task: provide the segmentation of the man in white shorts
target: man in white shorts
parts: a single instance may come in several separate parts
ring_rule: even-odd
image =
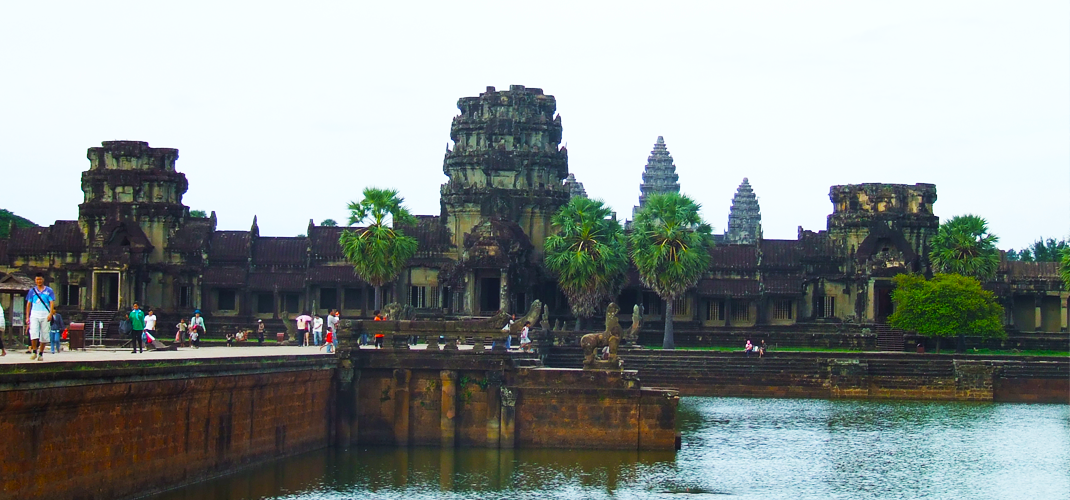
[[[31,360],[43,361],[44,348],[49,342],[51,323],[54,312],[56,300],[54,290],[44,284],[44,275],[38,272],[35,276],[35,285],[27,292],[26,301],[26,314],[31,342]]]

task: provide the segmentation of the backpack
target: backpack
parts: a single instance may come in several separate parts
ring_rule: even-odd
[[[132,325],[130,319],[125,319],[120,321],[119,326],[119,332],[122,334],[130,334],[132,331]]]

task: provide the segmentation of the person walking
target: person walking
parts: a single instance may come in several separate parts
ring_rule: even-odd
[[[61,340],[62,332],[65,327],[64,319],[60,313],[54,313],[50,325],[50,350],[52,354],[55,354],[61,350]]]
[[[530,321],[526,321],[520,333],[520,347],[522,351],[528,352],[531,350],[530,329]]]
[[[196,340],[198,346],[200,337],[206,333],[205,323],[200,311],[198,309],[194,311],[194,315],[190,320],[189,325],[190,333],[196,333],[196,339],[193,334],[190,336],[191,342],[191,346]]]
[[[333,333],[335,337],[337,334],[336,328],[338,323],[340,319],[339,316],[340,314],[338,310],[331,310],[331,311],[327,318],[327,331]]]
[[[55,312],[56,297],[52,288],[45,285],[43,273],[37,273],[34,279],[36,285],[27,292],[25,316],[28,322],[32,356],[31,360],[43,361],[44,345],[49,342],[50,323]]]
[[[296,317],[295,320],[297,329],[296,340],[298,346],[303,346],[307,344],[308,337],[309,325],[312,319],[307,312]]]
[[[263,344],[265,340],[265,326],[262,320],[258,318],[257,323],[257,328],[256,332],[258,341],[258,344]]]
[[[129,316],[132,331],[131,334],[131,339],[133,342],[132,349],[132,353],[144,352],[143,335],[145,328],[145,313],[140,309],[139,304],[135,302]]]
[[[157,318],[153,310],[149,307],[148,313],[145,317],[145,326],[144,335],[143,335],[146,347],[149,341],[155,342],[156,332],[156,326]],[[158,348],[159,344],[154,344]]]

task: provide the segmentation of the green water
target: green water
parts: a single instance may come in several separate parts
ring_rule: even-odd
[[[682,398],[678,417],[684,447],[678,452],[624,452],[572,450],[514,450],[411,448],[357,448],[309,453],[154,497],[158,500],[287,499],[557,498],[766,499],[1070,499],[1070,406],[1050,405],[716,398]]]

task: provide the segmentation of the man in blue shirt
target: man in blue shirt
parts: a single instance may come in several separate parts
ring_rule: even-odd
[[[31,342],[32,360],[43,361],[44,347],[49,343],[50,331],[50,323],[55,312],[56,297],[53,289],[45,285],[44,275],[38,272],[35,276],[35,285],[27,292],[26,301],[26,316]]]

